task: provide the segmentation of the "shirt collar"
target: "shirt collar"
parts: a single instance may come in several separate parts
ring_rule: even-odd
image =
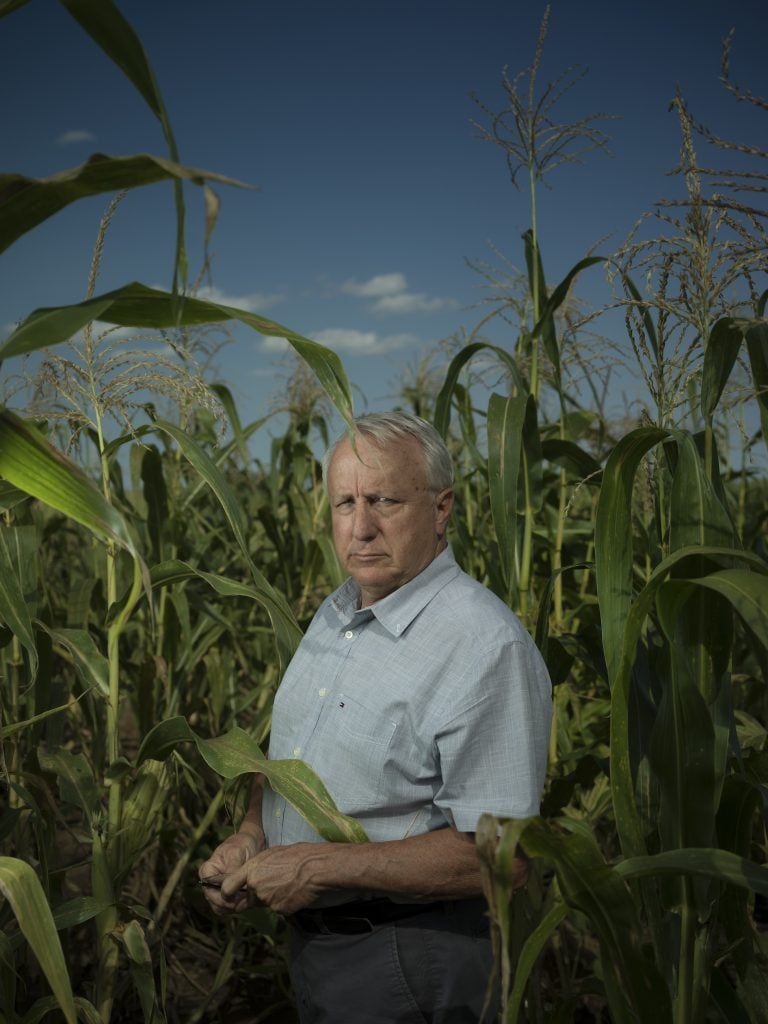
[[[364,609],[357,608],[361,591],[353,579],[349,578],[331,597],[332,605],[342,623],[347,624],[354,620],[362,623],[374,616],[388,632],[396,636],[401,635],[415,618],[440,590],[460,571],[450,548],[447,548],[438,555],[414,578],[390,594]]]

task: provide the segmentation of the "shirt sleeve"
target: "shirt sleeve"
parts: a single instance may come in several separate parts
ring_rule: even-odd
[[[533,642],[514,641],[499,646],[477,657],[467,683],[467,702],[443,724],[435,739],[440,766],[441,782],[434,800],[450,824],[464,832],[475,832],[479,816],[487,812],[501,817],[522,818],[538,814],[545,777],[552,711],[550,680],[540,655]]]

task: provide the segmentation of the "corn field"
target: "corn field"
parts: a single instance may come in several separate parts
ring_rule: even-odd
[[[616,254],[578,256],[563,281],[550,285],[536,230],[537,187],[574,141],[600,148],[604,136],[590,117],[548,135],[548,109],[533,102],[548,13],[526,78],[504,78],[505,109],[481,108],[480,133],[503,151],[513,177],[527,180],[532,220],[520,243],[526,271],[431,380],[402,389],[401,405],[435,422],[455,455],[457,506],[450,539],[459,564],[513,607],[534,635],[551,672],[555,713],[542,815],[523,821],[480,820],[477,836],[504,995],[504,1023],[590,1021],[683,1024],[768,1021],[768,878],[765,813],[768,790],[768,477],[768,302],[765,175],[701,169],[693,143],[713,141],[677,96],[686,201],[661,207]],[[33,352],[41,356],[41,401],[29,409],[0,409],[0,1023],[294,1021],[284,948],[285,923],[262,907],[230,919],[213,918],[196,883],[196,867],[238,823],[250,773],[260,771],[331,841],[365,841],[358,824],[338,812],[324,784],[301,762],[265,762],[271,703],[282,672],[321,599],[341,581],[317,462],[336,424],[354,417],[352,391],[339,356],[279,323],[195,297],[187,281],[182,187],[202,189],[209,213],[216,206],[209,184],[229,179],[182,165],[166,110],[141,43],[111,0],[61,2],[139,92],[165,132],[167,156],[102,157],[44,180],[0,174],[0,252],[77,198],[168,180],[175,183],[179,225],[173,289],[167,293],[136,283],[98,295],[95,280],[114,203],[105,215],[85,301],[32,312],[0,347],[1,363]],[[194,361],[130,356],[130,341],[111,339],[110,326],[154,330],[188,353],[211,324],[234,322],[289,341],[297,358],[287,426],[264,460],[254,460],[249,443],[266,424],[242,422],[228,389],[189,369]],[[584,367],[570,297],[580,275],[609,272],[636,369],[650,396],[642,420],[617,423],[605,414],[600,382],[576,389],[573,374]],[[519,846],[531,860],[529,883],[512,896],[513,858]],[[508,343],[489,342],[482,331],[493,317],[508,323]],[[731,86],[735,98],[765,111],[768,102]]]

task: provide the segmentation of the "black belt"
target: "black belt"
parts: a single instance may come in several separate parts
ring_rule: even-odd
[[[398,903],[386,898],[356,901],[319,910],[301,910],[289,916],[289,921],[308,933],[317,934],[358,934],[372,931],[375,926],[394,922],[428,912],[445,909],[448,904],[444,901],[421,903]]]

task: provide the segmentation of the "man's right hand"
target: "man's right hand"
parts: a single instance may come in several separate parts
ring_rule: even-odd
[[[198,874],[206,898],[213,911],[218,914],[235,913],[254,905],[253,897],[245,889],[237,891],[231,898],[225,898],[220,891],[220,885],[225,877],[262,851],[265,847],[264,834],[244,830],[233,834],[223,841],[215,850],[209,859],[200,866]]]

